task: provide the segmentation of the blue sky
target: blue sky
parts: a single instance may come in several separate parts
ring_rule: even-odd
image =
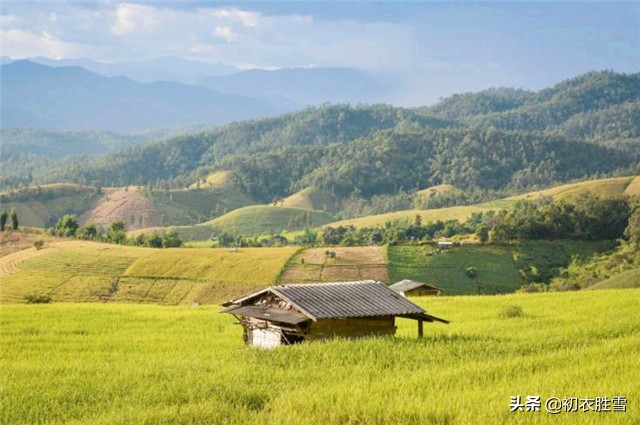
[[[624,72],[640,71],[640,2],[610,2],[445,2],[147,2],[9,1],[2,4],[2,54],[15,58],[42,56],[60,58],[83,57],[105,62],[124,62],[170,55],[210,62],[224,62],[244,68],[268,68],[314,66],[337,66],[401,72],[432,89],[441,83],[443,90],[466,91],[495,86],[510,86],[536,89],[591,70],[608,69]]]

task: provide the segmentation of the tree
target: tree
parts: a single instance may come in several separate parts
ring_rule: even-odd
[[[175,247],[179,247],[182,245],[182,241],[179,238],[177,233],[175,232],[169,231],[164,234],[162,238],[162,246],[165,248]]]
[[[636,199],[633,209],[628,221],[628,224],[625,230],[625,235],[632,243],[636,245],[640,245],[640,200]]]
[[[8,214],[6,210],[2,209],[2,211],[0,211],[0,231],[4,231],[5,229],[8,217]]]
[[[486,225],[482,224],[477,227],[476,232],[477,237],[481,244],[485,244],[489,239],[489,229]]]
[[[12,207],[9,216],[10,221],[11,219],[11,225],[13,230],[17,230],[19,225],[19,223],[16,209],[14,208],[16,207]]]
[[[123,244],[127,240],[126,233],[126,228],[125,223],[121,220],[117,220],[112,222],[108,231],[107,232],[107,238],[112,242],[118,244]]]
[[[162,246],[162,238],[158,233],[154,232],[151,236],[147,238],[146,242],[147,246],[154,248],[161,248]]]
[[[60,217],[56,224],[51,233],[57,236],[64,237],[72,237],[76,236],[79,226],[74,215],[68,214]]]

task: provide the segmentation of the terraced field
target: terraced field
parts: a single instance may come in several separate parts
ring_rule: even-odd
[[[291,258],[280,278],[278,283],[330,282],[373,279],[383,282],[388,282],[387,264],[385,258],[384,247],[372,246],[368,247],[346,247],[314,248],[304,249]],[[335,252],[335,258],[327,257],[326,251]]]
[[[297,249],[290,248],[239,249],[236,253],[225,249],[173,249],[159,250],[77,241],[51,243],[43,250],[28,249],[0,258],[0,269],[2,273],[0,285],[0,303],[23,303],[29,295],[45,296],[56,302],[139,302],[164,304],[199,303],[216,303],[251,290],[275,283],[283,267]]]

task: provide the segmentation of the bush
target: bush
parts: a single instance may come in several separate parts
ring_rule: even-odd
[[[31,294],[25,296],[25,300],[26,300],[28,304],[47,304],[52,302],[50,301],[52,301],[50,297],[45,295],[35,295]]]
[[[525,316],[523,310],[520,306],[516,305],[511,305],[503,307],[499,313],[499,317],[502,318],[512,318]]]
[[[468,277],[472,279],[476,277],[477,275],[477,269],[474,267],[467,267],[465,270]]]
[[[33,244],[36,250],[40,250],[44,245],[44,241],[42,240],[36,240]]]

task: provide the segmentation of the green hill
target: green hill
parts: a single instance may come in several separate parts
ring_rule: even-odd
[[[255,205],[237,209],[215,219],[193,226],[176,226],[169,229],[177,232],[182,240],[188,241],[193,240],[208,240],[214,232],[240,236],[255,236],[267,234],[278,233],[284,230],[298,230],[310,227],[319,227],[334,220],[329,214],[321,211],[314,211],[298,208],[293,208],[270,205]]]
[[[328,213],[337,213],[340,209],[340,203],[338,199],[329,192],[325,190],[312,187],[308,187],[287,197],[278,203],[280,205],[286,207],[298,208],[311,210],[324,211]]]

